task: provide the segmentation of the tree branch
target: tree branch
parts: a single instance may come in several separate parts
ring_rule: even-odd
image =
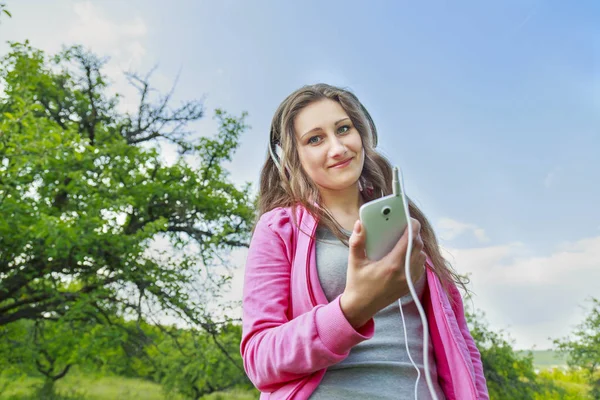
[[[193,238],[199,241],[203,241],[203,237],[210,238],[216,236],[213,233],[196,228],[188,226],[178,225],[172,225],[167,228],[167,232],[172,232],[185,233],[189,235]],[[236,247],[249,247],[249,243],[245,242],[238,241],[232,240],[223,240],[222,244],[223,243],[229,246]]]

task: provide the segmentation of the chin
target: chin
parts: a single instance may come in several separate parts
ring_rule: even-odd
[[[359,176],[353,176],[345,179],[332,181],[325,181],[318,185],[329,190],[339,191],[344,190],[356,185],[359,178]]]

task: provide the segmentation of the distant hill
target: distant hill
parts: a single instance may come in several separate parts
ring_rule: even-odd
[[[538,369],[544,369],[552,367],[567,367],[567,357],[556,352],[552,350],[532,350],[531,352],[534,358],[534,366]],[[527,353],[526,351],[517,352],[523,355]]]

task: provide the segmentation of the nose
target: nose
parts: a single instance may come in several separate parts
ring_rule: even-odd
[[[347,149],[345,145],[339,137],[334,137],[334,138],[331,142],[331,146],[329,151],[330,155],[330,157],[335,159],[339,158],[343,156],[347,153]]]

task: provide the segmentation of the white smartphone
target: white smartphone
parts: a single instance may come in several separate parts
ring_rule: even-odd
[[[389,253],[396,244],[406,229],[408,214],[407,216],[408,205],[405,198],[403,184],[398,168],[394,168],[393,194],[366,203],[360,207],[359,214],[360,219],[366,234],[366,256],[371,260],[375,261],[380,259]]]

